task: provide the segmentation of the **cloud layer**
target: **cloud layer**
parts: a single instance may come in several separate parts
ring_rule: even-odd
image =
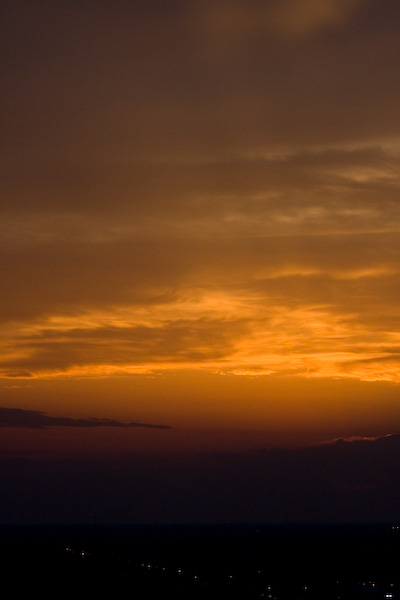
[[[0,156],[0,274],[3,288],[0,300],[1,378],[39,380],[98,378],[185,371],[325,380],[337,379],[396,384],[400,382],[399,282],[400,186],[400,131],[398,59],[400,51],[400,19],[397,0],[325,0],[250,0],[117,2],[37,4],[23,0],[3,7],[1,42],[5,65],[2,80],[6,93],[0,95],[0,114],[4,141]]]

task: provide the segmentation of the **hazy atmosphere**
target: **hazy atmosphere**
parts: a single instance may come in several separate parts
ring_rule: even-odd
[[[125,480],[129,462],[142,483],[142,513],[128,504],[132,482],[98,509],[106,520],[179,520],[178,502],[190,490],[194,521],[196,502],[204,520],[333,520],[338,502],[348,504],[342,518],[385,519],[385,502],[367,493],[378,485],[375,475],[391,480],[399,458],[400,404],[400,203],[400,12],[397,0],[162,0],[38,1],[0,2],[1,52],[0,249],[1,253],[0,460],[9,494],[3,519],[30,521],[28,508],[18,509],[12,499],[33,492],[32,519],[38,519],[62,476],[47,465],[67,470],[77,460],[76,481],[68,486],[75,505],[52,511],[53,520],[92,518],[97,504],[73,495],[92,461],[98,477],[114,459],[122,461],[121,481]],[[340,466],[310,507],[294,510],[284,503],[296,487],[295,474],[301,472],[311,487],[327,471],[307,455],[330,456],[340,448]],[[264,498],[266,480],[280,484],[275,503],[270,498],[246,515],[245,496]],[[215,483],[225,476],[239,504],[226,512]],[[194,486],[189,457],[201,464],[201,491]],[[170,505],[161,503],[161,482],[175,489]],[[330,489],[358,489],[350,504]],[[349,482],[348,459],[363,481]],[[40,491],[25,473],[41,472]],[[372,480],[361,477],[368,464]],[[291,464],[281,471],[283,454]],[[123,509],[116,508],[124,493]]]

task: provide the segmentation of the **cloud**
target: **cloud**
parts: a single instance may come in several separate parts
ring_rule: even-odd
[[[161,366],[230,369],[234,372],[283,372],[337,376],[399,380],[397,348],[399,256],[399,80],[397,70],[399,14],[397,2],[335,0],[217,0],[191,4],[175,0],[168,3],[115,2],[111,11],[91,5],[39,9],[25,0],[19,9],[9,3],[3,40],[7,58],[0,116],[6,118],[4,152],[0,160],[1,331],[4,347],[1,363],[5,376],[55,375],[69,372],[117,372]]]
[[[336,439],[332,442],[328,443],[336,443],[340,444],[344,443],[363,442],[375,442],[379,440],[383,440],[398,434],[392,434],[388,434],[379,436],[355,436],[341,437]]]
[[[98,201],[113,203],[106,196],[113,191],[121,197],[120,179],[108,176],[117,163],[126,165],[160,157],[194,159],[297,142],[323,143],[397,134],[399,128],[397,63],[398,43],[398,3],[386,0],[384,10],[381,3],[366,1],[348,24],[346,13],[351,13],[355,2],[336,0],[222,1],[196,3],[212,15],[199,21],[197,9],[189,10],[186,3],[171,2],[165,7],[147,7],[137,1],[123,11],[117,2],[109,12],[93,4],[84,12],[81,7],[68,7],[68,15],[24,1],[25,11],[11,7],[2,33],[9,52],[4,84],[10,92],[1,98],[7,142],[4,146],[3,173],[14,171],[14,183],[1,198],[5,204],[9,195],[18,198],[18,183],[24,182],[33,168],[46,173],[34,173],[35,185],[29,185],[31,203],[50,205],[62,201],[76,203],[78,189],[96,205]],[[343,21],[347,23],[337,34],[289,38],[281,30],[307,33]],[[231,51],[220,54],[215,50],[227,36]],[[58,172],[61,164],[70,164],[70,176]],[[141,194],[140,178],[135,180],[134,193]]]
[[[361,4],[361,0],[325,0],[323,3],[318,0],[282,0],[272,7],[272,15],[275,27],[284,33],[296,36],[303,36],[318,31],[323,30],[330,26],[337,27],[344,26],[353,14],[357,6]]]
[[[169,426],[135,422],[125,423],[109,419],[89,418],[80,419],[76,418],[60,417],[56,417],[50,416],[43,412],[16,408],[8,408],[0,407],[0,428],[18,428],[41,429],[49,427],[65,427],[88,428],[106,427],[125,428],[169,429]]]
[[[226,248],[213,252],[214,264],[204,262],[205,280],[219,282],[215,289],[191,279],[171,296],[166,295],[136,303],[56,312],[4,325],[4,352],[0,362],[3,377],[56,377],[68,375],[102,376],[175,369],[205,369],[211,371],[239,373],[251,372],[300,375],[308,377],[339,377],[399,382],[397,287],[398,269],[385,267],[385,242],[374,236],[359,240],[330,237],[324,239],[313,236],[288,243],[283,251],[276,238],[268,241],[244,243],[230,272],[229,266],[236,249],[227,256]],[[379,252],[382,262],[369,270],[361,268],[362,263]],[[253,256],[274,255],[274,261],[253,261]]]
[[[123,290],[113,289],[115,300],[120,293],[124,304],[81,309],[70,306],[64,313],[52,310],[33,319],[27,318],[4,324],[4,352],[0,362],[3,377],[55,377],[67,375],[105,376],[168,369],[205,369],[236,373],[252,372],[297,374],[309,377],[353,377],[363,380],[399,381],[397,287],[399,265],[389,263],[386,251],[395,239],[373,235],[350,239],[346,236],[312,236],[287,239],[284,248],[278,238],[244,241],[240,251],[234,245],[208,245],[209,258],[203,255],[204,278],[194,271],[171,295],[139,296],[136,303],[127,303]],[[214,290],[203,282],[217,281]],[[228,271],[236,252],[235,266]],[[264,258],[270,255],[275,259],[271,262]]]

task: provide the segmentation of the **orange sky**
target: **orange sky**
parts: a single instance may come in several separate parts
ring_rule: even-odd
[[[121,452],[234,449],[315,442],[346,435],[381,435],[398,431],[400,423],[399,232],[400,81],[398,76],[400,23],[396,0],[241,0],[70,2],[32,4],[24,0],[2,7],[3,93],[0,100],[3,137],[1,156],[1,328],[0,406],[76,419],[89,417],[169,426],[171,430],[91,428],[4,429],[0,450],[27,453],[88,451]]]

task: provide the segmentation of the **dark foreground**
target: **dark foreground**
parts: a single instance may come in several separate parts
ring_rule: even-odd
[[[13,527],[0,527],[1,561],[1,576],[4,587],[11,583],[14,597],[38,592],[43,597],[93,597],[98,594],[114,598],[232,598],[281,600],[314,599],[322,600],[359,598],[400,599],[400,530],[397,525],[357,526],[163,526]]]

